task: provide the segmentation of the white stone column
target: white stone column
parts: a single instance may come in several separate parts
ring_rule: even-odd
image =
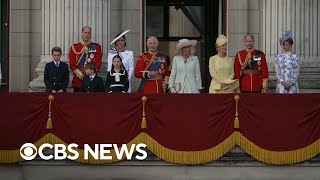
[[[228,48],[228,55],[232,57],[235,57],[236,53],[241,50],[244,49],[243,37],[247,34],[249,30],[248,19],[249,19],[248,14],[248,0],[227,0],[227,26]]]
[[[44,78],[44,68],[46,63],[52,61],[51,50],[53,47],[58,46],[62,48],[63,53],[62,62],[68,62],[68,56],[71,45],[81,41],[81,30],[83,26],[90,26],[92,29],[92,41],[102,45],[103,51],[103,63],[101,71],[103,74],[106,70],[106,66],[107,58],[106,54],[110,40],[109,31],[110,22],[108,20],[110,12],[110,8],[111,0],[42,0],[42,22],[42,35],[41,44],[42,42],[41,58],[40,62],[35,70],[38,76],[38,77],[29,83],[30,91],[44,91],[45,87],[43,80]],[[69,86],[72,84],[70,80]],[[72,80],[72,72],[71,77]]]
[[[269,54],[267,55],[273,56],[281,52],[281,47],[279,43],[279,39],[286,30],[290,29],[293,31],[294,49],[295,53],[299,54],[303,59],[308,59],[319,58],[320,54],[320,44],[318,43],[320,38],[320,33],[319,35],[320,28],[318,24],[319,19],[319,15],[318,10],[320,7],[320,2],[317,0],[269,0],[267,1],[262,1],[262,9],[263,17],[262,28],[263,34],[262,39],[263,43],[262,48]]]
[[[269,65],[269,69],[272,79],[276,80],[274,66],[274,57],[282,51],[281,47],[279,43],[279,39],[286,30],[291,29],[293,32],[293,38],[294,42],[293,51],[300,56],[301,62],[300,77],[299,75],[300,83],[300,88],[309,88],[313,89],[320,88],[320,47],[320,28],[319,24],[320,14],[317,9],[320,9],[320,2],[317,0],[260,0],[262,15],[262,24],[261,29],[262,35],[261,40],[262,44],[262,48],[266,53]]]
[[[133,51],[135,60],[134,64],[136,64],[136,60],[137,60],[139,55],[142,53],[141,44],[141,36],[142,28],[141,30],[142,14],[142,0],[112,0],[114,6],[112,8],[112,13],[115,14],[110,17],[112,17],[111,21],[113,25],[112,26],[112,38],[114,38],[116,34],[120,33],[119,29],[122,30],[130,29],[131,30],[126,36],[126,41],[127,45],[126,49],[131,50]],[[138,88],[140,84],[140,79],[137,79],[133,77],[132,82],[132,89],[134,93]],[[122,24],[119,28],[118,26],[114,27],[113,26],[118,24]],[[120,17],[118,16],[119,14],[120,12]]]
[[[32,23],[32,19],[30,15],[34,12],[39,11],[40,7],[34,6],[31,2],[27,3],[23,0],[10,0],[10,12],[8,26],[9,24],[9,36],[7,37],[9,40],[8,54],[9,58],[8,77],[9,75],[8,83],[10,93],[11,92],[21,92],[28,91],[28,87],[30,71],[29,68],[31,60],[33,57],[34,48],[33,43],[30,39],[32,37],[37,37],[37,32],[32,31],[34,26]],[[3,68],[6,65],[2,64]]]

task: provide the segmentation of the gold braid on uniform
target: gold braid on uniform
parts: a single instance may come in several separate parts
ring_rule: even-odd
[[[150,60],[146,57],[144,53],[141,54],[144,60],[144,61],[147,65],[145,69],[143,71],[143,75],[141,76],[145,77],[145,74],[147,70],[152,64],[153,60],[154,62],[155,56],[155,55],[152,56]]]
[[[77,52],[74,46],[75,45],[72,45],[72,49],[75,54],[78,55],[82,54],[84,51],[88,51],[88,45],[92,42],[90,41],[87,43],[86,43],[82,41],[81,44],[84,46],[80,52]]]
[[[250,53],[248,53],[244,63],[242,63],[240,53],[238,53],[238,56],[239,62],[241,66],[241,70],[243,70],[246,66],[248,62],[251,58],[252,56],[251,51],[248,52]],[[267,90],[268,88],[268,79],[266,78],[264,79],[263,80],[262,85],[262,89]]]
[[[142,54],[144,59],[146,63],[150,63],[154,62],[156,56],[156,52],[155,54],[153,54],[150,60],[144,55],[146,54]]]
[[[251,58],[252,56],[250,51],[247,55],[247,56],[244,63],[242,63],[241,57],[239,52],[238,55],[238,59],[241,66],[241,70],[243,70],[246,66],[248,62]]]
[[[262,89],[267,90],[268,88],[268,80],[267,78],[263,79],[262,88]]]
[[[75,54],[76,54],[78,60],[79,59],[81,59],[83,57],[84,53],[88,51],[88,49],[87,45],[91,43],[91,42],[86,43],[82,42],[80,43],[83,45],[84,45],[80,52],[76,51],[75,47],[76,46],[72,45],[72,49]],[[84,77],[84,73],[79,69],[76,69],[73,71],[79,79],[82,79]],[[80,61],[79,61],[75,64],[78,65]],[[81,55],[80,58],[79,57],[79,55]]]
[[[82,71],[78,69],[76,69],[72,72],[75,73],[78,78],[81,79],[85,76],[84,75]]]
[[[86,46],[84,46],[80,52],[77,52],[74,46],[75,45],[72,45],[72,49],[75,54],[78,55],[82,54],[83,53]]]

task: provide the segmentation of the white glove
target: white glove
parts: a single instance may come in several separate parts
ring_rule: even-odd
[[[175,89],[174,88],[170,88],[170,93],[177,93]]]

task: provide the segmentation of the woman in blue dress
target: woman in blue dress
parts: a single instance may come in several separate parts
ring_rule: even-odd
[[[288,94],[299,93],[298,80],[300,66],[300,62],[299,58],[297,54],[292,53],[292,48],[293,42],[292,35],[292,31],[287,31],[282,37],[280,40],[280,44],[282,47],[283,51],[282,53],[277,55],[275,61],[275,67],[278,80],[277,83],[276,91],[279,93],[286,93]]]

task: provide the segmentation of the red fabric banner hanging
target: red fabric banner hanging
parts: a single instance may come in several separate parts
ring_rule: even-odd
[[[215,95],[217,96],[202,94],[200,95],[154,95],[148,96],[147,111],[147,116],[148,128],[145,132],[165,147],[173,150],[184,151],[198,151],[211,148],[222,142],[234,132],[233,126],[235,115],[235,104],[233,99],[234,95]]]
[[[118,144],[145,143],[150,150],[161,158],[169,162],[187,164],[199,164],[216,160],[237,145],[259,160],[270,164],[287,164],[300,162],[319,154],[320,146],[320,94],[299,94],[291,95],[269,94],[240,94],[240,100],[236,103],[234,94],[218,95],[203,94],[197,95],[182,95],[168,94],[156,95],[150,94],[146,95],[145,110],[145,121],[142,121],[143,115],[143,109],[142,94],[113,94],[99,93],[95,94],[77,93],[53,94],[50,104],[49,94],[43,93],[10,93],[0,95],[2,102],[0,109],[0,163],[11,163],[21,161],[19,150],[22,144],[29,142],[38,144],[45,143],[75,143],[79,145],[79,151],[83,148],[83,144]],[[104,161],[85,161],[80,159],[79,162],[94,163],[108,163]],[[236,117],[236,104],[238,104],[239,121],[235,121]]]

